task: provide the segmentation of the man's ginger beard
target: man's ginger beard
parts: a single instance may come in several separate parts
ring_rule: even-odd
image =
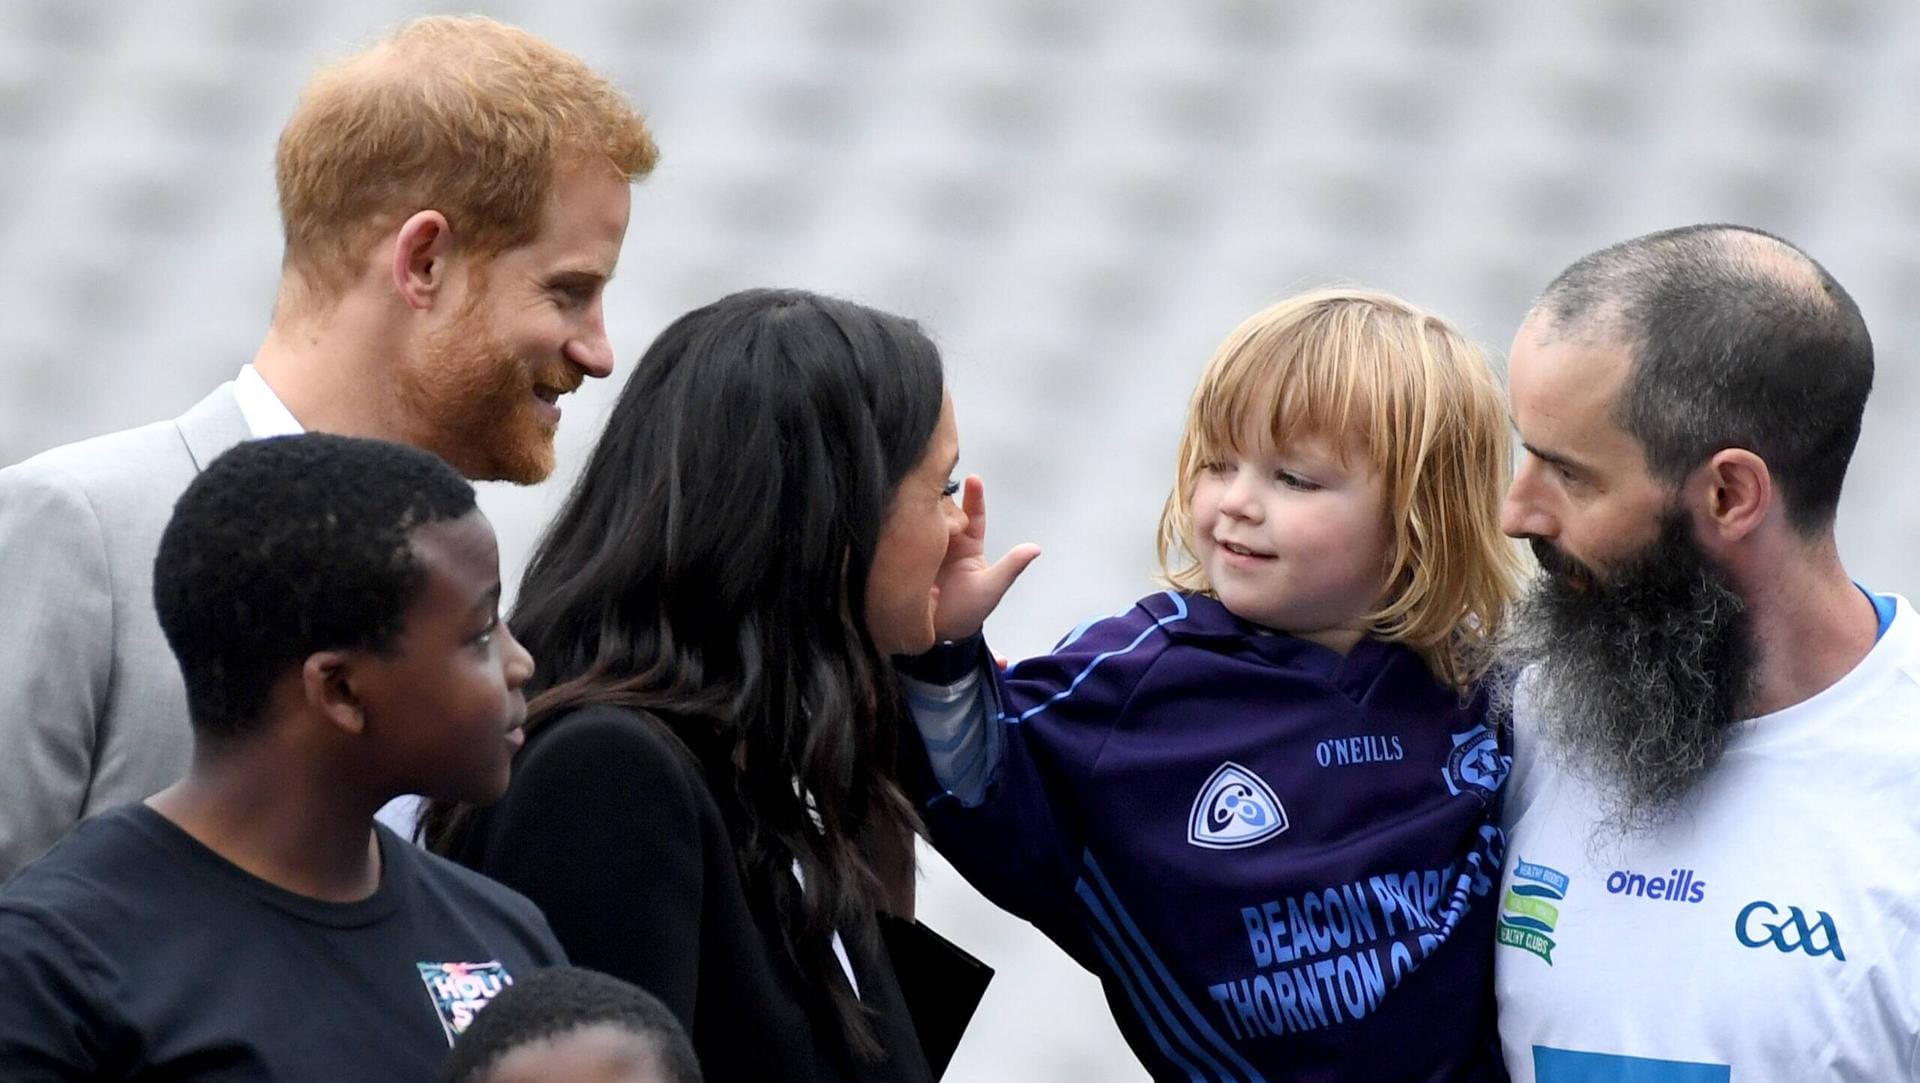
[[[1510,675],[1522,674],[1527,710],[1565,767],[1589,781],[1603,795],[1604,811],[1624,833],[1661,824],[1721,756],[1732,726],[1749,707],[1756,663],[1748,610],[1726,575],[1700,547],[1684,514],[1673,508],[1662,514],[1658,538],[1605,571],[1581,565],[1538,538],[1532,544],[1543,571],[1515,611],[1500,667]]]
[[[532,484],[549,477],[555,467],[554,428],[542,416],[533,388],[544,385],[567,392],[577,387],[583,377],[559,357],[547,365],[537,365],[516,357],[511,347],[493,334],[480,305],[486,296],[484,275],[476,272],[471,300],[458,312],[449,326],[429,337],[418,365],[401,367],[396,392],[402,411],[413,420],[417,435],[411,442],[439,455],[468,478]]]

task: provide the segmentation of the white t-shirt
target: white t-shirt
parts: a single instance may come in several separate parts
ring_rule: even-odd
[[[1642,835],[1606,831],[1591,789],[1558,767],[1521,701],[1507,811],[1509,852],[1503,873],[1496,959],[1499,1025],[1508,1068],[1516,1083],[1692,1083],[1822,1080],[1920,1080],[1920,617],[1901,599],[1893,620],[1869,654],[1839,682],[1800,704],[1740,724],[1719,763],[1667,825]]]

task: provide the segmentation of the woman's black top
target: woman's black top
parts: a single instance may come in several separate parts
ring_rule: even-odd
[[[540,906],[572,962],[631,981],[660,997],[687,1027],[708,1083],[783,1081],[874,1081],[930,1083],[933,1078],[888,951],[847,930],[842,939],[886,1058],[879,1064],[857,1065],[845,1043],[827,995],[786,952],[768,893],[749,890],[737,868],[732,833],[742,821],[726,749],[691,747],[654,715],[599,704],[570,712],[537,729],[517,755],[507,795],[475,816],[449,856],[525,894]],[[837,962],[815,968],[832,981],[846,981]]]

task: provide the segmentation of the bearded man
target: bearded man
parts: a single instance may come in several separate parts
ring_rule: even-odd
[[[175,500],[203,466],[240,440],[305,431],[383,438],[432,450],[470,478],[535,483],[552,472],[559,397],[613,369],[600,301],[627,232],[631,184],[650,171],[658,155],[643,120],[617,90],[573,56],[524,31],[482,18],[426,17],[315,75],[280,138],[275,167],[286,245],[273,322],[253,361],[180,418],[55,449],[0,472],[0,641],[0,701],[0,880],[41,853],[83,816],[150,796],[183,776],[192,752],[183,680],[159,628],[151,594],[153,558]]]
[[[1859,587],[1843,568],[1834,535],[1836,509],[1873,377],[1872,344],[1855,302],[1824,268],[1790,243],[1753,229],[1714,225],[1665,231],[1616,245],[1578,261],[1547,288],[1516,337],[1509,362],[1513,421],[1526,451],[1502,512],[1505,531],[1532,544],[1543,573],[1518,613],[1508,661],[1523,672],[1514,696],[1516,764],[1506,813],[1510,835],[1495,956],[1500,1025],[1509,1071],[1521,1083],[1914,1078],[1920,1043],[1920,783],[1920,620],[1905,601]]]

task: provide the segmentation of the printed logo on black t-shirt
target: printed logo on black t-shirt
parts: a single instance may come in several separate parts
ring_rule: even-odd
[[[417,967],[434,1004],[450,1045],[469,1026],[480,1009],[513,982],[502,962],[484,962],[418,962]]]

